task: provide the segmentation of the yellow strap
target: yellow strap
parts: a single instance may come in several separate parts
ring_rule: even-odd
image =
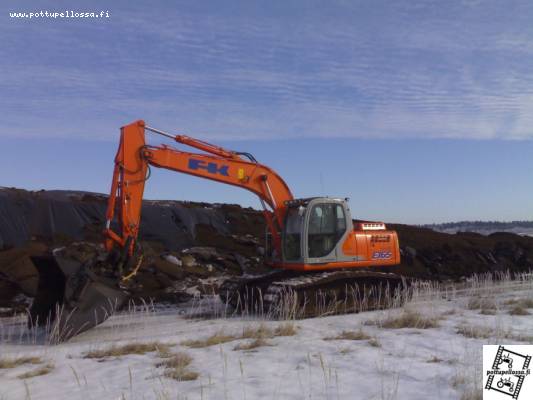
[[[132,272],[122,278],[122,282],[124,282],[136,275],[142,263],[144,255],[141,255],[137,264],[133,270],[132,271]]]

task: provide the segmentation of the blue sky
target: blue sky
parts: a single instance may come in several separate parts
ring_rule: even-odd
[[[253,152],[259,160],[276,169],[286,179],[296,196],[323,195],[348,196],[355,216],[400,222],[421,223],[468,219],[499,220],[531,219],[533,192],[533,3],[527,1],[278,1],[267,2],[173,1],[131,2],[7,1],[1,2],[0,49],[0,102],[2,151],[0,185],[36,189],[66,188],[108,192],[119,126],[140,118],[161,129],[184,133],[233,148]],[[258,201],[241,190],[157,170],[147,187],[146,197],[231,202],[257,207]],[[8,13],[41,11],[109,11],[109,19],[15,19]]]

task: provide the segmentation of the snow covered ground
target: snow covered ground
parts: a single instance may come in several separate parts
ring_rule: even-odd
[[[23,356],[40,357],[41,364],[24,363],[16,367],[0,369],[0,400],[29,399],[233,399],[377,399],[382,400],[405,399],[481,399],[482,344],[533,344],[533,315],[511,315],[519,302],[529,298],[533,303],[533,278],[523,280],[497,283],[475,281],[458,288],[424,288],[403,308],[292,321],[297,330],[294,336],[275,336],[266,340],[267,345],[250,350],[236,350],[236,345],[252,343],[253,339],[237,339],[221,344],[196,348],[185,346],[183,341],[205,339],[217,333],[242,337],[243,331],[258,328],[273,330],[286,322],[274,321],[251,317],[220,317],[222,305],[213,297],[176,308],[137,310],[116,315],[103,324],[62,344],[54,346],[44,344],[41,336],[27,332],[23,318],[0,319],[0,360],[10,360]],[[86,352],[131,343],[155,342],[170,344],[171,353],[185,353],[193,359],[187,370],[200,374],[196,380],[178,381],[164,376],[165,368],[155,366],[162,361],[160,353],[133,354],[102,358],[83,358]],[[392,327],[415,315],[419,328],[396,328]],[[366,335],[362,340],[335,339],[342,331]],[[43,367],[49,365],[47,374],[24,379],[19,376]],[[422,328],[436,323],[437,327]]]

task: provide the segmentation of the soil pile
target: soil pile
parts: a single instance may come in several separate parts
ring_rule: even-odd
[[[453,234],[437,232],[427,228],[406,225],[388,224],[389,228],[396,230],[398,234],[402,255],[402,263],[398,268],[398,273],[423,279],[447,280],[449,279],[456,280],[473,274],[509,270],[515,272],[529,271],[533,265],[533,237],[519,235],[511,233],[493,233],[487,236],[470,232],[460,232]]]
[[[261,257],[264,252],[265,223],[261,211],[234,205],[183,202],[177,201],[144,201],[140,237],[144,258],[142,265],[134,280],[135,295],[144,298],[150,297],[157,301],[179,301],[190,295],[215,292],[223,279],[228,276],[266,271]],[[68,191],[42,191],[34,192],[10,188],[0,188],[0,315],[4,308],[23,308],[35,294],[38,276],[30,257],[48,254],[55,248],[64,246],[82,260],[102,251],[98,246],[102,239],[101,232],[105,222],[107,196],[93,193]],[[389,224],[390,228],[398,232],[401,246],[402,264],[393,268],[395,272],[422,279],[455,280],[476,273],[510,270],[515,271],[528,271],[533,264],[533,238],[507,233],[496,233],[486,236],[473,233],[445,234],[421,227]]]

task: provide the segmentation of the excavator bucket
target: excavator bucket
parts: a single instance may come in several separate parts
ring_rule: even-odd
[[[90,263],[85,263],[55,255],[56,256],[46,256],[32,257],[33,262],[39,273],[39,279],[37,292],[30,310],[28,324],[30,328],[38,326],[45,327],[49,333],[50,341],[56,343],[62,342],[103,322],[112,315],[114,311],[121,307],[128,298],[128,293],[119,288],[116,279],[100,277],[90,270]]]

